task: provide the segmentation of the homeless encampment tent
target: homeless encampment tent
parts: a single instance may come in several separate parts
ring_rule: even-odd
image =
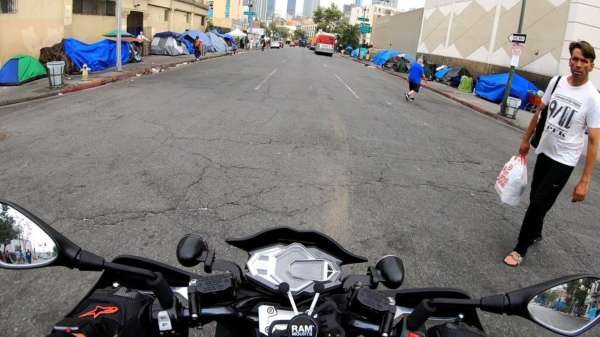
[[[503,98],[505,91],[506,84],[508,80],[508,73],[500,73],[496,74],[481,76],[477,82],[474,92],[476,95],[493,102],[499,103]],[[522,104],[521,109],[527,104],[527,99],[528,91],[533,91],[537,92],[539,89],[532,83],[523,77],[517,74],[514,74],[511,87],[510,96],[521,99]]]
[[[382,66],[390,59],[401,54],[399,51],[393,50],[383,50],[377,54],[372,60],[372,61],[375,65]]]
[[[187,31],[181,34],[181,35],[186,46],[190,54],[194,54],[195,50],[194,43],[196,37],[199,37],[202,43],[205,52],[216,52],[212,44],[211,40],[209,36],[203,32],[197,31]]]
[[[456,68],[451,68],[443,77],[440,81],[444,83],[454,87],[458,87],[460,83],[462,76],[467,76],[471,77],[471,75],[467,69],[462,67],[454,67]]]
[[[357,47],[356,49],[352,50],[351,54],[351,58],[352,57],[358,58],[359,57],[359,53],[360,51]]]
[[[467,93],[472,93],[473,91],[473,78],[469,76],[463,76],[460,81],[458,88],[459,91]]]
[[[168,55],[172,56],[185,55],[189,54],[188,48],[183,41],[183,37],[179,34],[174,32],[162,32],[154,35],[151,45],[151,54],[158,55]]]
[[[64,70],[66,74],[72,74],[77,72],[76,68],[71,60],[66,54],[64,50],[64,39],[60,42],[50,47],[45,47],[40,49],[40,54],[39,61],[43,64],[54,61],[65,61],[65,66]]]
[[[80,71],[85,63],[91,72],[95,72],[116,66],[117,61],[116,54],[116,49],[117,45],[115,41],[108,39],[101,40],[95,43],[88,44],[72,38],[64,39],[64,50],[66,55],[70,58],[74,65],[76,71]],[[122,64],[129,64],[130,56],[129,42],[122,41],[122,60]]]
[[[226,34],[222,34],[217,31],[218,30],[213,30],[212,33],[213,33],[219,37],[225,42],[228,51],[229,49],[233,50],[237,49],[237,44],[234,38],[233,37]]]
[[[36,59],[28,55],[18,55],[8,60],[0,70],[0,86],[19,85],[40,78],[45,77],[47,74],[46,68]]]
[[[435,79],[439,81],[441,81],[446,74],[452,69],[446,66],[444,66],[442,67],[436,71],[435,75]]]
[[[215,52],[221,53],[225,53],[227,50],[227,45],[223,38],[219,37],[218,35],[213,32],[206,33],[209,37],[211,41],[211,43],[215,49]]]

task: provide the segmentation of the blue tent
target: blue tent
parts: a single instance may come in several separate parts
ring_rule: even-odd
[[[383,66],[388,60],[401,54],[399,51],[393,50],[383,50],[374,57],[372,61],[375,64],[379,66]]]
[[[227,51],[227,46],[224,40],[213,32],[210,32],[206,35],[208,35],[211,41],[212,46],[215,48],[215,52],[224,53]]]
[[[353,50],[352,49],[351,56],[352,57],[358,57],[359,55],[359,49],[357,48]]]
[[[439,70],[435,73],[435,79],[440,80],[444,78],[444,76],[452,69],[449,67],[445,67]]]
[[[234,38],[230,35],[226,34],[221,34],[216,30],[211,31],[216,35],[220,37],[225,41],[232,45],[232,46],[237,48],[237,45]]]
[[[0,86],[11,85],[19,85],[46,76],[47,72],[45,67],[36,59],[28,55],[18,55],[8,60],[0,70]]]
[[[205,50],[209,52],[214,52],[214,48],[212,44],[211,40],[209,36],[203,32],[197,31],[187,31],[181,34],[183,40],[190,54],[193,54],[195,50],[193,43],[196,37],[199,37],[203,45]]]
[[[480,77],[475,87],[474,93],[479,96],[487,100],[498,103],[502,100],[505,92],[505,87],[508,80],[508,73],[500,73]],[[510,96],[521,99],[522,104],[521,109],[527,104],[527,99],[528,91],[536,91],[540,90],[532,83],[523,77],[517,74],[514,74],[511,87]]]
[[[64,49],[65,53],[71,60],[77,69],[81,70],[83,64],[87,64],[91,72],[100,71],[112,67],[116,65],[116,41],[105,39],[92,44],[87,44],[72,38],[64,39]],[[124,41],[122,43],[122,64],[127,64],[130,58],[129,51],[129,43]]]

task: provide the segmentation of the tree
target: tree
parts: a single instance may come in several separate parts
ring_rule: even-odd
[[[338,25],[336,31],[338,38],[338,44],[345,48],[349,46],[353,48],[358,48],[360,41],[360,29],[358,25],[351,25],[345,20]]]
[[[0,211],[0,243],[5,243],[13,239],[17,239],[20,233],[18,228],[14,227],[15,221],[8,213],[8,208],[5,204]]]
[[[331,6],[325,9],[319,7],[314,11],[313,16],[313,20],[316,25],[317,23],[317,31],[321,30],[325,32],[333,33],[342,22],[343,12],[337,8],[336,4],[331,4]]]
[[[304,39],[306,36],[306,32],[301,29],[297,29],[294,31],[293,38],[296,40]]]

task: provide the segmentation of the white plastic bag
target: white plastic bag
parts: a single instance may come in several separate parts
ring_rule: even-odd
[[[518,205],[527,185],[527,158],[519,155],[520,156],[514,156],[505,164],[496,181],[495,188],[502,202],[512,206],[516,206]]]

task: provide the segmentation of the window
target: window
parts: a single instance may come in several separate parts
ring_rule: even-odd
[[[169,21],[170,11],[169,9],[165,9],[164,14],[164,20],[165,22]]]
[[[73,0],[73,14],[92,15],[111,16],[115,16],[115,0]]]
[[[205,16],[201,16],[201,26],[204,26],[205,24]]]
[[[17,0],[0,0],[0,13],[16,13],[17,11]]]
[[[191,21],[191,13],[187,12],[189,13],[186,13],[186,22],[189,24]]]

